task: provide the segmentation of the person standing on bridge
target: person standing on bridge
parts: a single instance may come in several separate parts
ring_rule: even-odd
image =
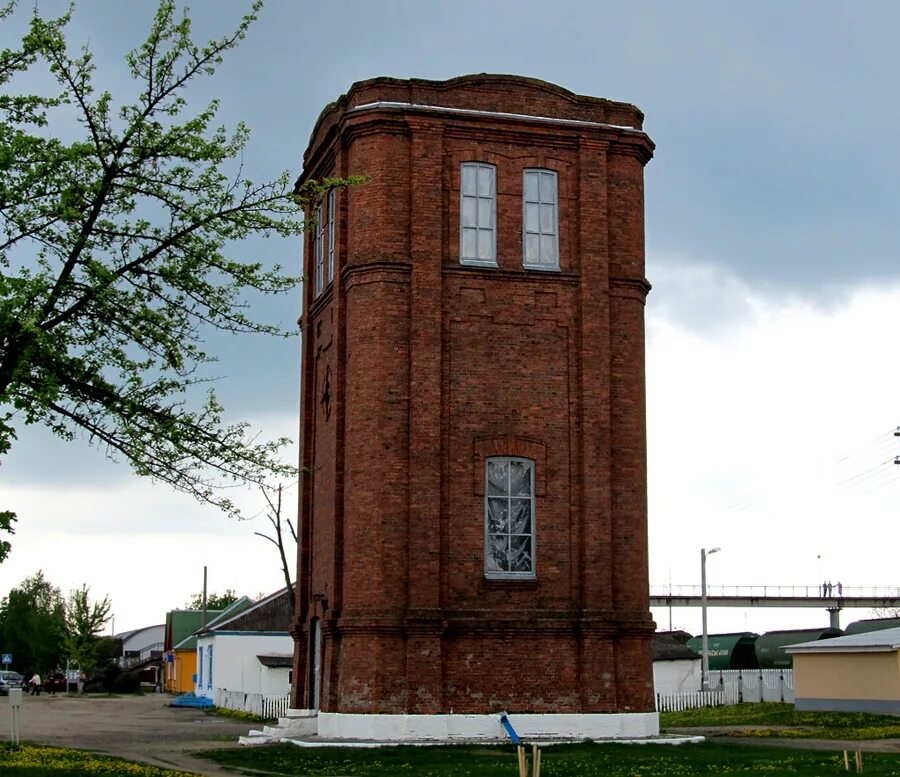
[[[842,585],[840,581],[838,581],[836,585],[837,593],[838,597],[842,597]]]

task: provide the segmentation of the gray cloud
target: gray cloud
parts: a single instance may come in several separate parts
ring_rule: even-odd
[[[900,123],[900,58],[890,32],[900,24],[900,7],[890,3],[845,4],[803,2],[786,5],[747,3],[559,3],[552,14],[538,1],[484,3],[471,0],[448,4],[412,2],[300,4],[277,0],[268,4],[243,45],[226,59],[217,78],[192,90],[197,103],[219,97],[223,122],[246,121],[254,132],[244,165],[256,178],[300,169],[302,153],[320,110],[357,80],[378,75],[439,78],[480,71],[514,72],[544,78],[576,91],[635,102],[646,112],[648,129],[659,148],[647,171],[647,242],[650,255],[682,255],[722,268],[758,287],[785,290],[825,302],[843,285],[898,277],[895,249],[900,240],[893,204],[900,199],[900,160],[885,135]],[[300,343],[210,335],[209,342],[222,359],[208,374],[223,377],[217,389],[231,410],[250,413],[257,406],[296,409]],[[72,27],[72,39],[91,42],[102,84],[116,93],[128,87],[120,56],[142,38],[156,3],[151,0],[130,3],[96,2],[79,4]],[[192,2],[197,37],[226,32],[240,16],[245,2]],[[299,239],[294,243],[252,243],[249,249],[266,261],[300,269]],[[261,315],[292,326],[299,310],[299,292],[292,297],[255,304]],[[61,10],[65,3],[43,1],[45,11]]]

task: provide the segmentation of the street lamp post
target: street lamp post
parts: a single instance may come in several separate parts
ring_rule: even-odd
[[[706,560],[707,556],[720,551],[722,549],[717,547],[708,551],[705,549],[701,549],[701,601],[702,623],[702,640],[701,691],[709,691],[709,657],[708,644],[707,611]]]

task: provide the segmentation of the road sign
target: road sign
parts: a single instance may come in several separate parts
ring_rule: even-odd
[[[8,653],[3,653],[0,658],[0,662],[7,665],[12,663],[12,654]]]

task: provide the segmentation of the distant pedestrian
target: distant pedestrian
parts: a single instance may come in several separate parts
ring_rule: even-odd
[[[826,581],[825,586],[825,596],[827,597],[831,597],[832,593],[832,584],[830,581]]]
[[[78,693],[82,694],[85,693],[84,687],[85,687],[86,676],[84,671],[79,671],[78,682]]]
[[[840,598],[842,595],[842,585],[840,581],[838,581],[836,585],[837,593]]]
[[[35,672],[30,681],[31,689],[31,695],[35,695],[39,696],[41,688],[41,678],[39,674]]]

